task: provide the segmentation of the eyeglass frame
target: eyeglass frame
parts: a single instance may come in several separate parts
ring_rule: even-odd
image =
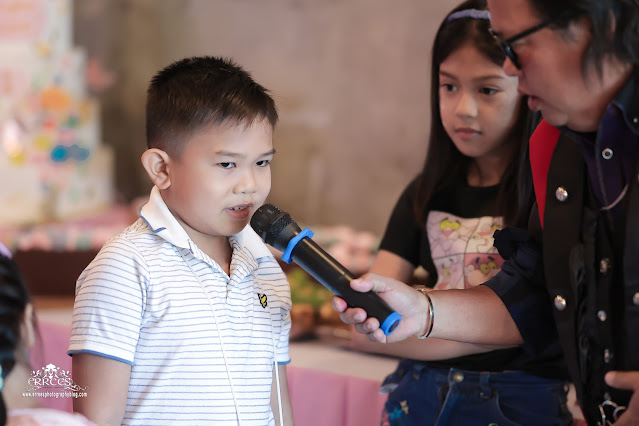
[[[489,31],[499,44],[506,55],[517,69],[521,71],[521,65],[519,61],[518,56],[512,48],[512,43],[513,43],[538,31],[552,24],[565,19],[569,19],[574,17],[578,14],[572,11],[563,13],[556,17],[544,21],[507,39],[504,40],[494,32],[493,28],[489,28]]]

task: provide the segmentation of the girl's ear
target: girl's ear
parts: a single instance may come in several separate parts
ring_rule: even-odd
[[[170,156],[164,151],[156,148],[152,148],[145,151],[142,155],[141,160],[142,164],[153,183],[160,189],[167,189],[171,184],[169,168],[170,160]]]

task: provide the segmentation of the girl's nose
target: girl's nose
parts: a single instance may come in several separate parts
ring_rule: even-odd
[[[478,112],[477,103],[475,97],[471,94],[467,92],[463,92],[460,97],[457,106],[457,114],[462,117],[476,117]]]

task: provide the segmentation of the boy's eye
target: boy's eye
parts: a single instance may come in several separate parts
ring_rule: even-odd
[[[491,95],[497,93],[498,90],[497,89],[489,88],[482,88],[481,90],[480,88],[480,93],[487,95]]]
[[[270,160],[263,160],[256,162],[256,165],[260,167],[265,167],[269,165],[270,164]]]
[[[219,163],[216,164],[221,167],[227,169],[229,169],[235,166],[235,163],[231,162],[223,162]]]

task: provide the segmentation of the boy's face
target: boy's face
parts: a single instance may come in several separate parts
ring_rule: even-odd
[[[271,176],[270,163],[274,154],[272,139],[273,128],[267,120],[255,121],[248,127],[243,124],[215,126],[197,131],[186,144],[180,157],[171,159],[167,167],[171,185],[162,191],[163,199],[176,218],[195,242],[211,237],[229,236],[240,232],[248,223],[252,215],[264,202],[271,188]]]

